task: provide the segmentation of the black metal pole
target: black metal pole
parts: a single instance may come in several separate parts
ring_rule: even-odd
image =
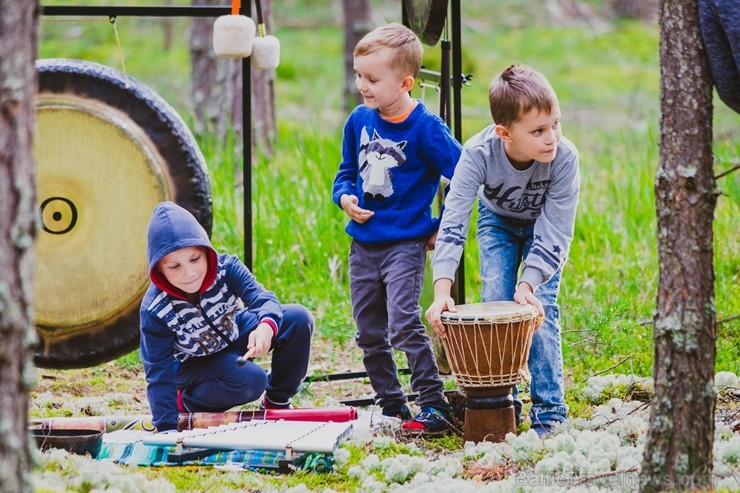
[[[242,62],[242,127],[243,191],[243,199],[244,257],[243,261],[250,271],[253,271],[252,214],[252,170],[251,166],[252,158],[252,139],[251,128],[252,124],[251,113],[251,58],[244,58]],[[243,15],[251,16],[251,1],[247,1],[246,11]],[[241,9],[245,10],[243,3]]]
[[[102,16],[106,17],[117,16],[144,17],[214,17],[231,14],[231,6],[108,6],[45,6],[41,5],[41,15],[48,16]]]
[[[451,0],[450,14],[452,37],[452,67],[453,81],[452,79],[454,105],[453,106],[454,116],[453,120],[454,126],[453,132],[456,139],[462,143],[462,86],[463,84],[461,38],[461,17],[460,0]],[[464,250],[461,256],[457,273],[457,295],[456,304],[465,304],[465,273]]]

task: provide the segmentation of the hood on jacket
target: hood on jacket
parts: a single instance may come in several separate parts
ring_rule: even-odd
[[[147,256],[151,281],[158,287],[169,294],[181,299],[187,299],[184,293],[169,282],[156,268],[159,261],[171,252],[184,248],[197,246],[206,248],[208,266],[206,275],[203,283],[199,290],[199,294],[204,293],[215,280],[217,271],[218,256],[205,230],[192,214],[182,207],[170,201],[159,203],[155,208],[149,222],[147,234]]]

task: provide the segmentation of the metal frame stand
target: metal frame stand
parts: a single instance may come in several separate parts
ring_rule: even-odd
[[[156,7],[142,6],[41,6],[41,15],[49,16],[107,17],[112,20],[119,16],[138,17],[216,17],[231,14],[231,5],[227,6],[160,6]],[[243,189],[244,256],[243,261],[251,271],[253,264],[252,231],[252,172],[251,168],[252,152],[252,139],[251,130],[252,126],[251,111],[251,63],[250,58],[243,58],[242,63],[242,113],[243,147],[242,151],[243,165]],[[251,2],[245,2],[246,6],[242,4],[240,10],[240,15],[251,16]]]

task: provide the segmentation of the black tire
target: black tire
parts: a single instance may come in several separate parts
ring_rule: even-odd
[[[146,85],[113,69],[96,63],[70,59],[43,59],[37,61],[39,89],[37,100],[37,125],[34,145],[37,165],[39,227],[36,240],[37,258],[35,309],[39,343],[35,358],[36,365],[45,368],[78,368],[96,365],[116,358],[137,348],[139,341],[139,305],[149,282],[146,254],[146,230],[152,209],[162,200],[171,200],[191,211],[210,235],[212,225],[212,200],[206,164],[193,135],[173,108]]]

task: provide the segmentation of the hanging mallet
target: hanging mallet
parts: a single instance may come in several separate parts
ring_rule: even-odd
[[[254,21],[249,17],[243,15],[239,15],[240,7],[240,0],[232,0],[231,14],[218,17],[214,23],[213,34],[213,45],[215,54],[220,57],[239,58],[244,58],[249,57],[252,53],[256,29]]]
[[[260,0],[256,0],[257,22],[258,36],[254,39],[251,60],[252,67],[257,70],[265,70],[277,68],[279,64],[280,52],[280,43],[277,37],[266,34],[266,27],[263,18]]]

